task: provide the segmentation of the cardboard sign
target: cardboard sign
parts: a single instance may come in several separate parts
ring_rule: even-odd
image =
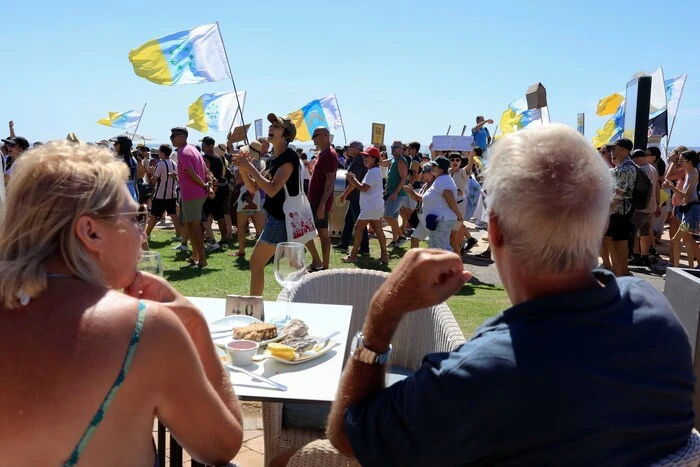
[[[227,295],[226,301],[225,316],[236,315],[242,315],[251,316],[260,320],[260,321],[264,321],[264,304],[262,296],[249,296]]]
[[[262,136],[263,134],[263,121],[262,119],[258,119],[254,121],[255,132],[255,136],[256,140]]]
[[[442,135],[433,136],[432,143],[434,151],[472,151],[474,143],[474,140],[472,136]]]
[[[379,123],[372,123],[372,128],[371,145],[384,145],[385,129],[385,124]]]
[[[241,126],[235,127],[232,131],[228,136],[228,141],[234,143],[244,141],[250,126],[250,124],[246,124],[245,127]]]

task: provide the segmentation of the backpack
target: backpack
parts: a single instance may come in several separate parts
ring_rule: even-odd
[[[652,192],[652,187],[651,180],[642,168],[636,164],[634,164],[637,170],[637,174],[633,189],[631,202],[633,210],[643,210],[647,208]]]

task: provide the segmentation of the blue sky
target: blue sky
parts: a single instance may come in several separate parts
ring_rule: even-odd
[[[231,90],[231,82],[178,86],[158,86],[134,75],[127,52],[151,39],[206,23],[219,21],[238,89],[249,92],[243,117],[248,122],[272,112],[289,113],[314,99],[336,93],[349,139],[359,139],[368,145],[372,121],[386,123],[386,138],[426,142],[452,125],[453,134],[482,114],[497,121],[509,102],[523,96],[528,86],[540,80],[546,87],[552,120],[575,126],[578,111],[586,114],[586,136],[590,138],[606,119],[594,115],[598,99],[623,88],[633,74],[663,66],[666,78],[685,73],[689,75],[671,143],[700,146],[700,66],[697,33],[699,1],[532,1],[470,2],[465,0],[313,2],[287,1],[248,2],[211,0],[207,2],[122,0],[119,4],[92,1],[54,2],[40,0],[4,4],[1,14],[5,20],[0,33],[5,67],[0,88],[0,135],[7,133],[6,121],[14,119],[17,133],[32,141],[62,138],[70,131],[87,141],[110,137],[121,132],[95,123],[110,111],[124,111],[148,104],[139,133],[155,137],[157,142],[167,141],[169,127],[186,124],[188,106],[204,93]],[[200,139],[204,135],[192,130],[190,140]]]

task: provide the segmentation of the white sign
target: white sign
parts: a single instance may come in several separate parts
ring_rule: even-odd
[[[254,121],[255,133],[255,137],[256,139],[260,138],[263,134],[263,123],[262,119],[258,119]]]
[[[472,151],[474,144],[473,136],[443,135],[438,135],[433,137],[432,142],[434,152],[435,151]]]
[[[236,315],[242,315],[251,316],[260,320],[260,321],[264,321],[264,304],[262,296],[249,296],[227,295],[226,301],[225,316]]]

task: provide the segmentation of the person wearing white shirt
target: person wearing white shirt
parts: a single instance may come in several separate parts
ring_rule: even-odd
[[[450,236],[455,223],[463,223],[463,214],[457,202],[457,187],[454,181],[449,175],[450,163],[449,159],[443,156],[439,156],[432,162],[435,181],[422,197],[424,222],[427,228],[431,231],[428,239],[429,247],[452,251]]]
[[[386,243],[386,238],[383,231],[381,221],[384,209],[382,171],[379,166],[380,158],[380,151],[374,147],[370,147],[361,153],[368,171],[361,183],[357,179],[351,171],[347,173],[346,178],[349,184],[339,199],[344,202],[348,194],[355,189],[360,190],[360,213],[354,228],[354,243],[351,252],[341,260],[346,263],[352,263],[356,262],[362,239],[362,234],[369,223],[376,234],[381,250],[379,261],[382,264],[389,264]]]

